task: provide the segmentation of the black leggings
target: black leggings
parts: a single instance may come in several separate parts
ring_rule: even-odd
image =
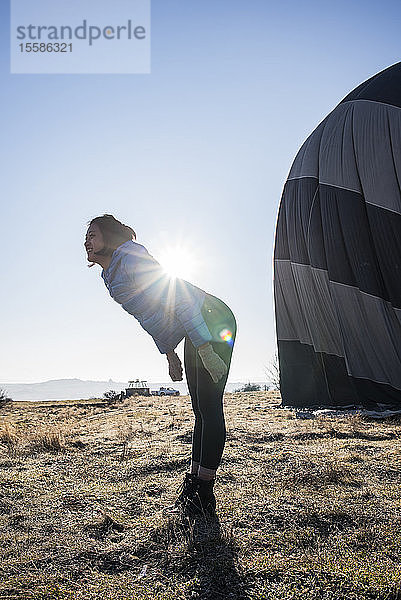
[[[189,391],[195,416],[195,421],[192,444],[192,460],[199,463],[203,467],[214,470],[219,466],[225,444],[226,432],[223,408],[223,394],[229,372],[216,384],[204,367],[196,349],[188,337],[186,337],[184,351],[184,363]],[[236,332],[236,322],[233,314],[227,305],[213,296],[207,295],[202,308],[202,314],[207,324],[213,339],[212,344],[213,348],[224,361],[229,369]]]

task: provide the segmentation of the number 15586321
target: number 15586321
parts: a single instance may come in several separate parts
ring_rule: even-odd
[[[42,52],[52,52],[61,53],[72,52],[72,43],[66,44],[68,43],[33,43],[27,42],[19,44],[20,50],[22,52],[35,52],[33,53]]]

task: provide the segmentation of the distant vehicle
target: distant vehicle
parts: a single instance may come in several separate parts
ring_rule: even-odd
[[[159,388],[161,389],[152,391],[152,395],[163,396],[179,396],[180,392],[170,387],[161,387]]]
[[[138,379],[136,380],[132,380],[127,383],[129,383],[128,388],[125,389],[125,393],[123,392],[125,398],[137,395],[150,396],[150,389],[146,381],[142,381]]]

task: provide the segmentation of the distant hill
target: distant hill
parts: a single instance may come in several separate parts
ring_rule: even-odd
[[[125,389],[129,383],[125,382],[116,382],[112,380],[104,381],[86,381],[78,379],[58,379],[43,382],[22,384],[18,383],[0,383],[0,388],[5,390],[8,395],[15,401],[73,400],[95,398],[101,398],[105,392],[112,389],[118,391]],[[181,394],[188,394],[188,389],[185,382],[164,382],[149,383],[151,390],[155,390],[162,386],[169,387],[179,390]],[[230,392],[244,385],[244,382],[228,382],[226,390]]]
[[[95,397],[102,397],[104,392],[108,390],[113,389],[120,391],[126,387],[126,383],[110,381],[85,381],[78,379],[59,379],[42,382],[22,384],[16,383],[0,383],[0,388],[4,389],[11,398],[17,401],[60,400],[69,399],[74,400]]]

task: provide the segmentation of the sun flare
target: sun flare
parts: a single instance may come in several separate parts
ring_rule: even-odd
[[[190,280],[195,276],[199,262],[191,251],[187,247],[180,245],[166,247],[160,255],[159,260],[160,263],[166,272],[172,277],[178,277],[183,279]]]

